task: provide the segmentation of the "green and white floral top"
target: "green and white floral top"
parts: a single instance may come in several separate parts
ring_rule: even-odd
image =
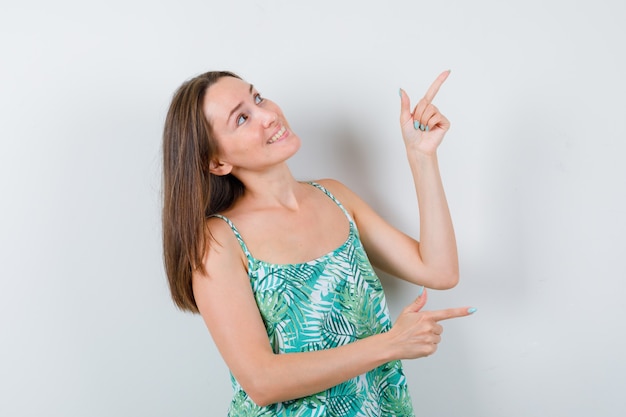
[[[248,259],[248,273],[256,301],[267,331],[269,342],[276,354],[328,349],[347,344],[372,335],[388,331],[392,327],[382,286],[365,253],[355,223],[342,205],[328,190],[316,183],[309,183],[324,192],[339,206],[348,219],[350,226],[348,238],[339,248],[314,260],[299,264],[270,264],[253,257],[235,226],[227,217],[216,215],[230,225]],[[251,400],[235,379],[231,376],[234,394],[228,413],[228,417],[267,417],[272,416],[297,417],[390,417],[414,416],[411,400],[400,361],[393,361],[324,391],[302,398],[260,407]]]

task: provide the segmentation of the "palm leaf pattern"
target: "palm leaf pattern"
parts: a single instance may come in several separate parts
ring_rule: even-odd
[[[315,183],[309,183],[326,193],[344,212],[350,223],[350,233],[345,243],[332,252],[317,259],[302,264],[271,264],[254,258],[232,222],[224,216],[217,215],[230,225],[248,259],[248,272],[258,308],[262,316],[273,351],[278,354],[312,351],[337,347],[390,329],[391,323],[382,286],[365,253],[354,222],[339,201],[323,187]],[[234,396],[229,408],[229,417],[263,417],[267,416],[300,417],[414,417],[412,405],[401,363],[394,361],[315,395],[262,407],[255,405],[231,374]]]

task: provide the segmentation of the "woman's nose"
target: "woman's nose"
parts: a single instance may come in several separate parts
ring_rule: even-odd
[[[268,127],[275,123],[277,120],[277,113],[271,110],[267,109],[261,109],[263,126]]]

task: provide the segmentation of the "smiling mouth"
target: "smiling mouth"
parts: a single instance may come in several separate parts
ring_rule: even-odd
[[[285,126],[282,126],[279,131],[270,138],[268,142],[270,144],[276,142],[279,138],[285,134],[286,130]]]

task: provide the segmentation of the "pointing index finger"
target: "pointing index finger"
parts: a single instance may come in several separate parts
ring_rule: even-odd
[[[440,74],[431,85],[424,96],[424,99],[430,103],[434,98],[438,92],[440,87],[447,78],[450,73],[450,69]]]
[[[474,308],[463,307],[461,308],[452,308],[440,310],[430,311],[429,313],[431,318],[438,322],[439,321],[455,318],[467,316],[472,314],[477,310]]]

